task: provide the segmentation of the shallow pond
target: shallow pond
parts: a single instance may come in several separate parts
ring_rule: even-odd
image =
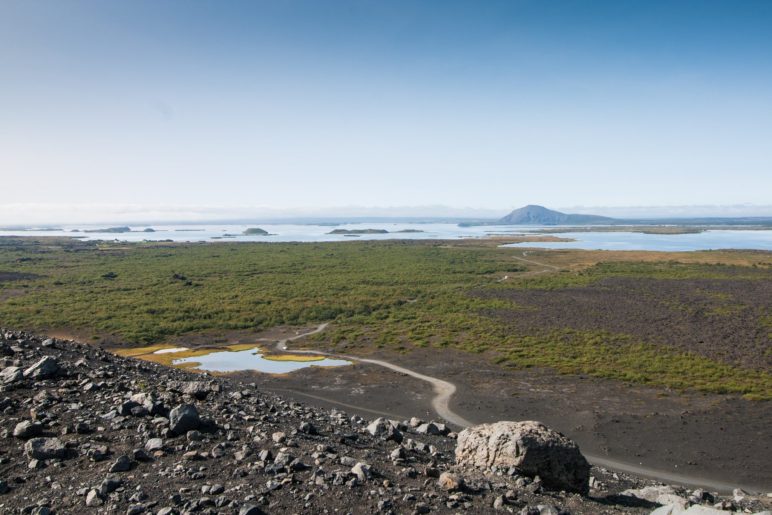
[[[336,367],[353,364],[349,361],[330,358],[316,355],[287,353],[283,354],[264,354],[263,349],[258,346],[241,344],[218,349],[190,349],[183,347],[166,347],[160,346],[115,351],[119,354],[182,368],[192,368],[205,371],[216,372],[227,372],[252,370],[272,374],[284,374],[310,367]]]
[[[258,347],[252,349],[235,351],[228,350],[213,352],[209,354],[172,360],[172,365],[179,366],[193,366],[198,369],[217,372],[225,372],[247,370],[253,370],[266,373],[279,374],[287,373],[313,366],[332,367],[350,365],[349,361],[299,354],[286,354],[266,357]]]

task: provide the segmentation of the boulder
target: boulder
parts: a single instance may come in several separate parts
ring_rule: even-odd
[[[170,422],[170,430],[179,435],[184,434],[188,431],[197,429],[201,423],[198,412],[195,406],[191,404],[184,404],[178,406],[171,410],[169,418]]]
[[[487,469],[495,467],[508,468],[515,467],[521,474],[533,477],[538,475],[546,487],[576,492],[586,495],[589,491],[589,481],[590,465],[572,440],[536,421],[505,422],[474,426],[459,432],[455,454],[458,465]]]
[[[53,358],[49,356],[46,356],[34,364],[24,371],[23,376],[35,379],[46,379],[54,376],[59,372],[60,368],[58,362]]]
[[[62,459],[66,458],[68,453],[67,448],[64,443],[57,438],[47,438],[41,437],[32,439],[27,441],[24,447],[26,453],[29,458],[42,460],[51,459]]]

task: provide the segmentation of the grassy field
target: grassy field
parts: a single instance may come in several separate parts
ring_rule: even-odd
[[[736,307],[719,286],[724,282],[772,285],[772,255],[762,252],[633,253],[570,251],[529,251],[526,259],[559,267],[557,271],[515,259],[522,256],[522,249],[498,248],[495,242],[355,242],[312,244],[95,244],[52,239],[39,241],[2,239],[0,243],[0,325],[37,330],[64,330],[98,340],[117,338],[138,346],[159,343],[184,334],[223,334],[233,331],[255,331],[281,325],[299,326],[334,320],[328,330],[316,337],[319,345],[357,351],[380,348],[408,353],[412,347],[455,347],[471,352],[484,352],[501,365],[515,367],[550,367],[565,373],[577,373],[674,388],[741,394],[754,399],[772,399],[772,376],[768,367],[749,369],[694,349],[686,350],[663,339],[644,338],[632,331],[531,325],[523,330],[500,315],[539,312],[539,305],[523,305],[504,292],[561,291],[597,285],[614,278],[669,281],[694,289],[693,280],[714,282],[697,285],[712,294],[718,314],[728,320],[742,315],[768,337],[771,317],[768,304]]]

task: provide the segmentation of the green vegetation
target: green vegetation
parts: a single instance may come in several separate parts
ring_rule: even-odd
[[[136,345],[157,343],[188,333],[258,330],[280,325],[304,325],[334,320],[328,330],[314,337],[320,344],[365,350],[376,347],[402,350],[417,347],[451,347],[473,352],[484,352],[506,367],[550,367],[565,373],[578,373],[680,389],[692,388],[708,392],[741,393],[755,399],[772,399],[772,374],[729,365],[689,352],[637,340],[629,335],[564,329],[519,334],[491,313],[526,309],[508,300],[469,294],[490,289],[556,289],[588,285],[609,277],[771,280],[770,266],[732,266],[668,261],[604,262],[574,270],[535,274],[540,268],[511,259],[520,252],[482,242],[356,242],[315,244],[245,243],[190,244],[100,244],[59,240],[35,244],[22,240],[0,240],[0,270],[23,278],[0,282],[0,325],[36,330],[57,329],[101,336],[115,335]],[[733,317],[733,309],[725,309],[720,316]],[[506,274],[511,280],[498,282]],[[567,253],[554,254],[563,260]]]

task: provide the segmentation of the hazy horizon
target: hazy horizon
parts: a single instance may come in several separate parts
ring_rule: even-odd
[[[7,208],[0,210],[0,224],[72,218],[118,220],[136,211],[181,212],[186,219],[210,212],[331,210],[346,206],[461,206],[453,209],[501,214],[527,203],[557,208],[585,206],[769,205],[772,198],[772,3],[760,1],[545,2],[528,0],[505,2],[268,1],[262,2],[41,0],[0,2],[0,178]]]
[[[182,224],[270,222],[375,219],[455,220],[466,219],[481,219],[494,220],[521,206],[497,209],[442,206],[405,206],[383,207],[350,206],[297,209],[274,209],[245,206],[238,207],[200,206],[85,205],[41,204],[0,204],[0,227],[48,226],[110,224]],[[713,218],[772,217],[772,205],[753,205],[745,204],[720,206],[570,206],[566,207],[544,206],[567,213],[593,214],[625,219]]]

